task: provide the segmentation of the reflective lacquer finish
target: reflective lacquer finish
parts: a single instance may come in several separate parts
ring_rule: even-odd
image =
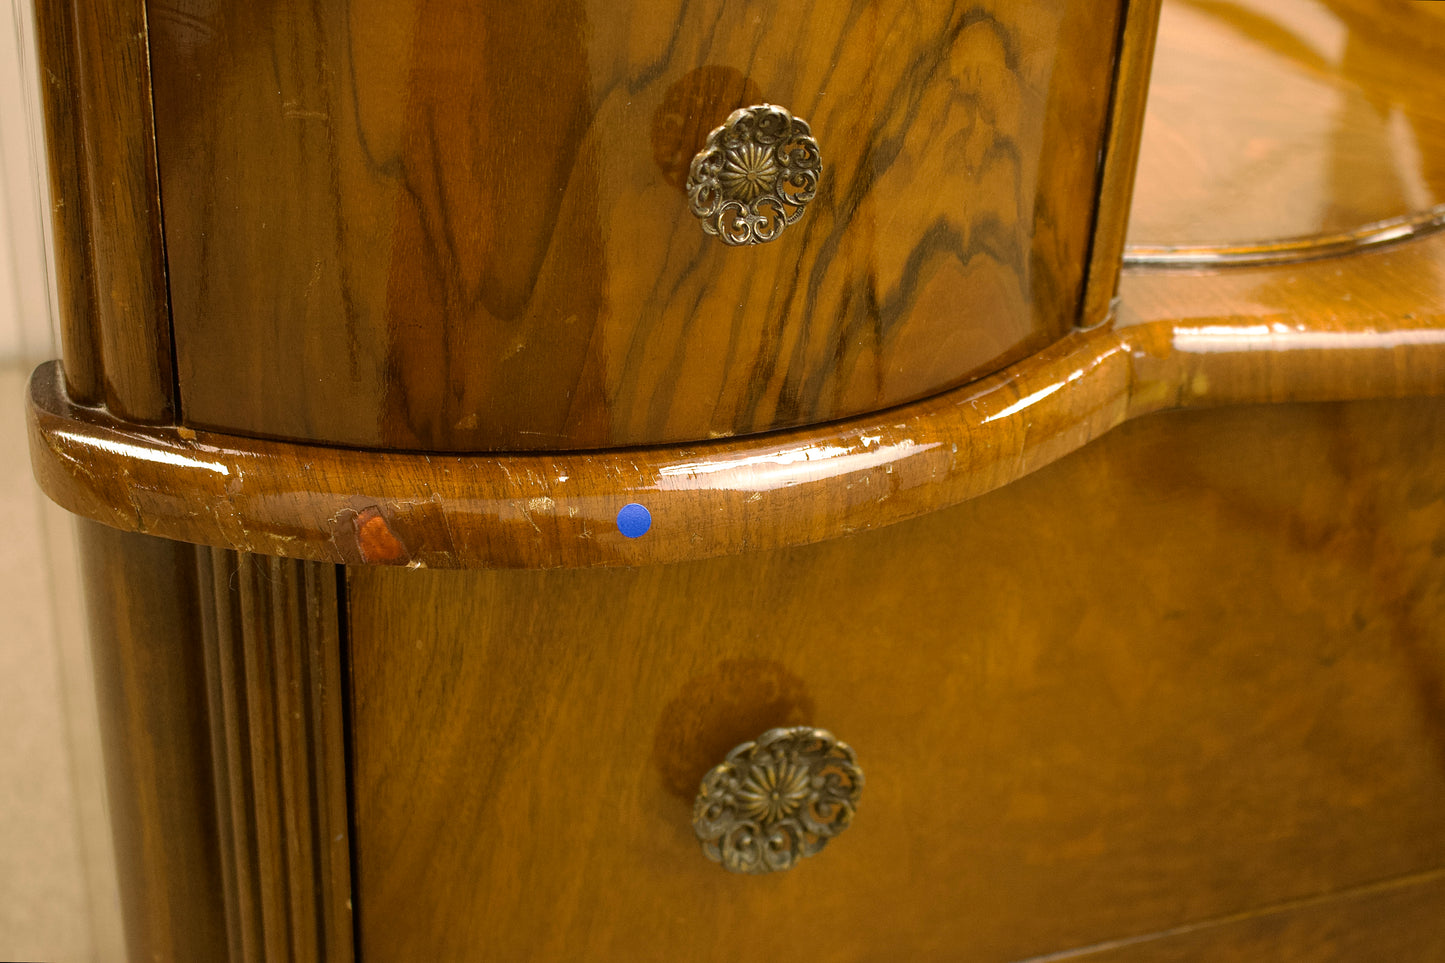
[[[1174,0],[1163,6],[1129,236],[1134,259],[1284,257],[1342,253],[1360,242],[1397,240],[1411,231],[1445,224],[1445,103],[1440,93],[1445,60],[1445,4],[1407,0]]]
[[[910,401],[1004,367],[1064,335],[1079,312],[1119,37],[1120,0],[994,0],[966,5],[889,0],[566,0],[554,3],[367,0],[205,4],[150,0],[148,4],[157,147],[181,401],[185,423],[246,434],[382,448],[444,450],[570,449],[702,440],[824,421]],[[808,120],[827,168],[804,218],[769,244],[731,249],[700,232],[685,189],[690,161],[734,109],[769,102]]]
[[[444,567],[535,567],[646,564],[812,542],[934,511],[1006,484],[1072,451],[1131,417],[1171,408],[1258,402],[1355,399],[1445,393],[1445,234],[1352,258],[1196,275],[1162,272],[1126,274],[1117,323],[1072,335],[1026,361],[970,386],[889,412],[781,435],[669,448],[526,455],[451,455],[333,449],[170,428],[144,429],[68,403],[55,365],[41,367],[31,382],[31,456],[42,488],[63,507],[113,526],[245,550],[327,561]],[[616,514],[631,502],[648,508],[652,526],[639,538],[621,533]]]
[[[638,565],[812,542],[921,515],[1005,485],[1090,441],[1131,417],[1170,408],[1240,403],[1371,398],[1445,393],[1445,235],[1436,233],[1323,259],[1317,247],[1275,248],[1266,266],[1125,270],[1112,322],[1068,336],[994,376],[901,408],[786,434],[652,449],[567,454],[472,456],[330,449],[179,429],[145,429],[70,403],[52,370],[42,369],[32,385],[32,442],[37,475],[51,496],[73,511],[121,527],[243,550],[338,562],[451,567]],[[1401,156],[1400,167],[1430,163],[1375,139],[1372,148],[1323,154],[1340,178],[1325,183],[1345,211],[1354,200],[1344,185],[1367,182],[1382,157]],[[1250,250],[1263,250],[1268,236],[1349,225],[1358,217],[1397,214],[1408,207],[1373,206],[1351,216],[1292,222],[1284,199],[1272,213],[1253,201]],[[1401,50],[1430,47],[1445,38],[1445,18],[1387,5],[1371,30],[1390,38],[1419,29]],[[1168,185],[1210,184],[1207,167],[1178,163],[1170,177],[1147,161],[1140,173],[1140,207],[1162,204]],[[1271,145],[1275,119],[1269,100],[1255,98],[1231,119],[1234,143]],[[1415,79],[1391,74],[1376,54],[1357,76],[1380,76],[1379,96],[1408,98],[1407,81],[1438,89],[1423,61]],[[619,532],[616,513],[629,502],[644,505],[653,521],[641,538]],[[1422,122],[1412,128],[1424,159],[1445,156],[1445,128]],[[1222,84],[1249,64],[1249,47],[1216,64]],[[1155,122],[1145,135],[1144,155],[1168,149],[1167,129]],[[1211,127],[1184,128],[1201,139],[1182,156],[1208,158]],[[1199,5],[1178,0],[1164,22],[1177,45],[1179,18]],[[1223,202],[1199,207],[1228,222],[1233,208]],[[956,304],[958,330],[968,328],[969,306]],[[1238,18],[1240,7],[1207,9]],[[1327,141],[1313,144],[1317,152],[1341,146]],[[1281,17],[1306,6],[1281,5]]]

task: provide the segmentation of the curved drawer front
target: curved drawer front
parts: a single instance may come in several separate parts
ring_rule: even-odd
[[[1078,308],[1113,74],[1120,4],[1072,0],[994,0],[969,7],[888,0],[769,2],[495,2],[360,0],[347,4],[195,4],[152,0],[150,21],[157,145],[182,404],[187,423],[241,432],[374,447],[455,450],[559,449],[697,440],[823,421],[901,403],[957,385],[1033,352],[1071,327]],[[822,174],[804,215],[768,244],[728,246],[702,230],[687,193],[691,161],[735,109],[774,103],[806,122],[822,153]]]

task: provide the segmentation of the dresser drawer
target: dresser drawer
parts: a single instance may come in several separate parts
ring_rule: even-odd
[[[451,450],[560,449],[698,440],[823,421],[909,401],[957,385],[1036,351],[1072,327],[1079,311],[1113,84],[1121,4],[1115,0],[995,0],[970,6],[891,0],[522,3],[455,0],[214,3],[151,0],[148,7],[157,153],[181,403],[189,424],[232,431],[372,447]],[[816,194],[800,218],[768,243],[730,247],[704,231],[686,190],[692,159],[735,109],[766,104],[782,106],[808,125],[822,159]]]
[[[760,960],[781,954],[815,960],[1015,960],[1212,921],[1434,868],[1445,858],[1445,777],[1438,764],[1439,704],[1425,682],[1445,672],[1444,407],[1431,402],[1238,410],[1143,420],[1008,488],[925,519],[808,548],[628,571],[422,572],[360,568],[348,571],[354,734],[355,893],[364,960]],[[692,826],[700,779],[732,749],[773,726],[824,726],[851,746],[866,777],[852,824],[817,854],[782,872],[739,876],[706,859]],[[1390,918],[1399,938],[1441,933],[1423,916]],[[1277,959],[1319,927],[1315,920],[1259,957]],[[1204,948],[1228,929],[1189,938]]]

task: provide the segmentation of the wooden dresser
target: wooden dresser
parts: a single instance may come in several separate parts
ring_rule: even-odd
[[[37,0],[65,358],[36,370],[29,391],[32,462],[41,487],[80,521],[128,939],[134,961],[1183,961],[1432,961],[1445,959],[1445,101],[1445,7],[1399,0],[795,0],[254,0]]]

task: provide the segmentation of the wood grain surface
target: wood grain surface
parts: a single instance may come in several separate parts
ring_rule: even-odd
[[[95,328],[89,333],[98,352],[105,403],[117,416],[144,423],[169,423],[177,413],[171,334],[167,304],[166,257],[162,233],[146,15],[143,0],[83,0],[72,4],[79,79],[68,95],[75,97],[83,142],[85,187],[82,196],[61,195],[64,201],[84,203],[94,288]],[[70,333],[87,322],[83,316],[65,321],[63,330]],[[84,274],[71,271],[61,277],[68,284],[84,284]],[[59,135],[62,152],[73,131]],[[66,165],[71,159],[62,155],[51,162]],[[72,291],[69,307],[80,308]],[[63,256],[74,255],[73,240]],[[83,351],[86,337],[75,348]]]
[[[797,955],[812,960],[1015,960],[1230,916],[1445,867],[1445,399],[1237,408],[1145,418],[1002,490],[927,518],[810,547],[624,571],[422,572],[374,567],[349,569],[360,949],[365,960],[753,960]],[[855,747],[868,781],[853,825],[816,858],[769,877],[735,877],[704,858],[689,826],[697,780],[735,744],[779,724],[824,725]],[[1390,940],[1336,954],[1359,963],[1387,959],[1373,949],[1438,945],[1439,915],[1395,909]],[[1326,913],[1302,917],[1258,959],[1314,959],[1338,924]]]
[[[134,961],[226,960],[227,936],[220,853],[216,844],[216,802],[212,790],[195,547],[115,530],[82,520],[78,528],[100,723],[106,763],[106,799],[111,824],[128,955]]]
[[[84,94],[80,78],[74,6],[68,2],[34,3],[37,54],[45,124],[50,211],[52,268],[55,274],[57,322],[63,327],[67,392],[84,405],[103,403],[105,396],[97,328],[98,323],[84,141],[80,101]]]
[[[1445,234],[1347,259],[1207,273],[1143,271],[1124,276],[1118,323],[1074,334],[1012,368],[961,389],[896,410],[812,429],[690,446],[577,453],[462,456],[334,449],[176,429],[144,429],[68,403],[54,369],[41,367],[32,381],[29,410],[33,466],[43,489],[65,508],[114,526],[244,550],[333,562],[453,567],[533,567],[649,564],[812,542],[917,516],[990,491],[1077,449],[1128,419],[1173,407],[1384,397],[1445,393]],[[615,515],[632,501],[650,509],[653,527],[639,539],[620,534]]]
[[[823,421],[909,401],[967,381],[1037,350],[1071,328],[1079,311],[1114,65],[1120,3],[1072,0],[990,0],[983,4],[727,0],[565,0],[544,4],[372,0],[204,4],[149,0],[156,118],[180,384],[187,424],[208,429],[370,447],[442,450],[565,449],[698,440]],[[772,244],[737,250],[704,235],[688,209],[680,177],[709,129],[736,107],[766,100],[810,121],[826,165],[821,190],[803,219]]]
[[[1171,0],[1163,5],[1129,234],[1130,246],[1161,247],[1209,245],[1227,248],[1270,240],[1350,232],[1377,221],[1405,216],[1445,204],[1445,99],[1439,95],[1445,62],[1445,4],[1407,0]]]
[[[151,97],[147,24],[143,0],[35,0],[38,53],[45,122],[58,311],[70,391],[86,404],[104,404],[119,416],[141,423],[169,423],[177,413]]]

